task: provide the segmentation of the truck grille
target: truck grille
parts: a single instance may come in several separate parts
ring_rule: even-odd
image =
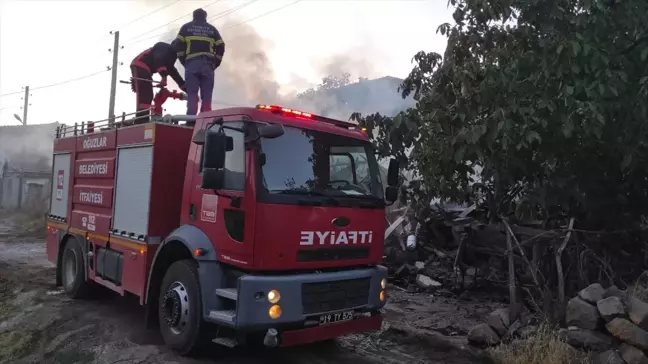
[[[368,300],[370,285],[370,278],[360,278],[340,281],[326,282],[306,283],[302,284],[302,302],[304,314],[310,314],[341,310],[361,306],[367,304]]]
[[[298,251],[297,261],[302,262],[330,261],[331,260],[342,260],[365,259],[369,257],[370,253],[370,249],[367,247],[345,247],[341,248],[327,248],[303,250]]]

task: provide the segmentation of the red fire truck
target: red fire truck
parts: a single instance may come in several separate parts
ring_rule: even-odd
[[[326,340],[352,333],[378,330],[382,321],[379,309],[384,306],[387,271],[381,264],[385,226],[385,206],[396,199],[398,162],[390,161],[385,188],[368,135],[356,125],[278,106],[260,105],[255,108],[230,108],[211,111],[195,116],[165,116],[163,121],[128,126],[124,123],[102,127],[98,124],[59,128],[54,146],[52,196],[47,228],[47,256],[56,266],[56,281],[73,299],[88,295],[92,288],[102,285],[122,295],[133,294],[146,309],[146,323],[158,326],[167,345],[182,356],[190,353],[205,339],[230,347],[258,340],[268,347],[287,346]]]

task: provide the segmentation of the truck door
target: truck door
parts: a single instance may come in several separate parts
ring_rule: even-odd
[[[230,262],[236,265],[245,266],[252,263],[252,235],[253,231],[251,223],[245,223],[251,219],[254,212],[254,202],[246,182],[248,160],[252,157],[251,153],[246,153],[243,133],[225,129],[225,133],[233,138],[233,150],[226,154],[224,189],[217,191],[200,189],[202,178],[202,146],[197,146],[195,158],[194,188],[189,211],[191,223],[200,228],[209,236],[216,249],[219,260]],[[226,125],[239,128],[243,128],[243,123],[238,116],[235,121],[229,121],[233,118],[225,118]],[[219,128],[215,124],[212,129]]]

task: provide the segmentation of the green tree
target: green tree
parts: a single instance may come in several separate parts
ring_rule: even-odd
[[[419,174],[423,188],[416,193],[429,197],[460,199],[467,194],[484,193],[491,214],[517,212],[519,217],[538,217],[547,219],[568,214],[592,225],[617,226],[636,221],[648,205],[648,148],[648,1],[638,0],[449,0],[454,10],[454,24],[439,25],[438,31],[449,38],[445,55],[420,52],[414,56],[415,66],[401,86],[403,97],[413,94],[418,105],[391,119],[378,114],[353,117],[369,129],[378,129],[374,141],[381,156],[397,156]]]

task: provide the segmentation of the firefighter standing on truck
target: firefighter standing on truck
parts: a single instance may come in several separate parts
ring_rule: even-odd
[[[135,121],[136,125],[150,121],[149,113],[153,99],[153,90],[152,77],[153,73],[159,73],[162,78],[161,86],[166,86],[166,78],[169,74],[182,90],[185,91],[185,82],[174,65],[177,59],[177,50],[170,44],[162,42],[158,42],[151,48],[144,51],[134,58],[130,66],[133,79],[131,83],[132,89],[136,94],[137,110]]]
[[[188,96],[187,115],[196,115],[198,111],[198,94],[200,90],[201,112],[210,110],[214,84],[214,70],[220,66],[225,49],[224,43],[217,29],[207,22],[207,12],[202,9],[196,9],[193,13],[193,20],[180,28],[178,35],[173,44],[178,51],[178,58],[185,68],[186,90]]]

